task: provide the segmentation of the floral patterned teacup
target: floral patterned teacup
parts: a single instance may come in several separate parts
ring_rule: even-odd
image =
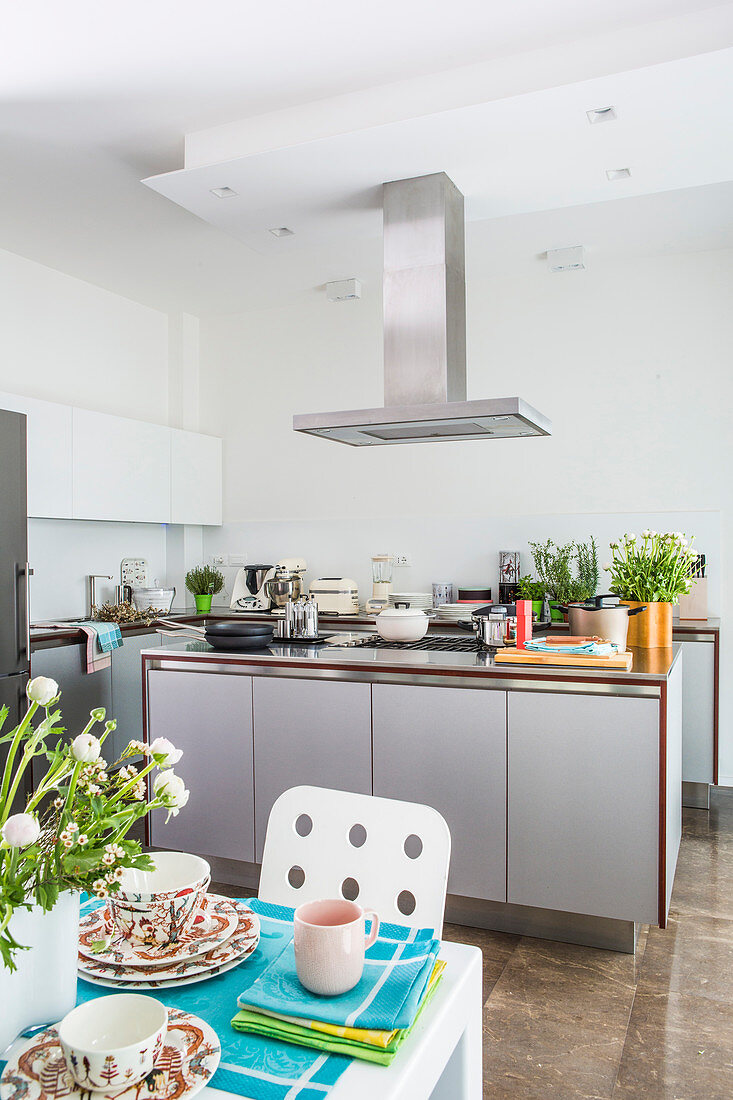
[[[116,929],[125,938],[151,946],[175,943],[189,931],[202,907],[210,881],[210,868],[208,863],[198,856],[177,852],[152,852],[156,870],[146,871],[126,869],[120,883],[120,890],[109,898],[109,906]]]
[[[93,999],[72,1010],[59,1024],[57,1028],[60,1043],[69,1072],[81,1089],[115,1095],[140,1082],[150,1074],[162,1046],[167,1029],[167,1009],[160,1001],[145,995],[120,993]]]

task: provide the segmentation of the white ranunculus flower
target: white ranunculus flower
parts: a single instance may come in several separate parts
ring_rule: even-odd
[[[175,816],[188,802],[190,792],[185,787],[184,781],[171,770],[159,772],[153,783],[154,794],[162,800],[165,806]]]
[[[80,734],[71,742],[71,754],[76,761],[83,763],[90,763],[95,761],[100,757],[101,747],[99,740],[91,734]]]
[[[57,683],[54,679],[43,676],[37,676],[30,680],[27,686],[26,691],[27,696],[32,702],[36,702],[41,705],[46,706],[59,695],[59,688]]]
[[[8,818],[0,833],[3,839],[10,847],[19,848],[28,846],[36,842],[40,834],[40,826],[38,821],[33,815],[26,813],[18,813]]]
[[[611,568],[611,563],[609,562],[605,562],[602,567],[605,571],[609,571]]]
[[[184,752],[175,748],[171,741],[164,737],[158,737],[150,744],[149,751],[153,757],[162,757],[161,761],[160,759],[155,762],[161,765],[174,766],[181,758]]]
[[[649,529],[645,529],[642,533],[642,537],[647,540],[650,536],[651,538],[652,533]]]
[[[637,537],[635,533],[630,533],[625,536],[627,542],[631,543],[635,543],[637,541]]]

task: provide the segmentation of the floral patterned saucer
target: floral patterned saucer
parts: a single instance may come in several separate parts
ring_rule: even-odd
[[[0,1080],[0,1100],[90,1100],[162,1100],[189,1100],[207,1084],[218,1066],[221,1052],[218,1036],[206,1022],[193,1015],[170,1007],[167,1032],[162,1049],[151,1073],[142,1082],[112,1096],[104,1092],[91,1093],[79,1087],[68,1072],[55,1027],[48,1028],[25,1041],[9,1060]]]
[[[89,958],[120,966],[166,966],[216,949],[232,936],[238,925],[238,916],[230,899],[206,894],[201,912],[196,918],[193,927],[172,944],[145,944],[124,938],[116,929],[108,905],[98,909],[81,918],[79,926],[79,953]]]
[[[145,964],[133,966],[122,965],[80,955],[78,965],[79,973],[85,980],[102,985],[101,979],[106,979],[105,984],[130,988],[161,988],[161,982],[174,985],[185,979],[199,975],[203,977],[222,972],[221,968],[231,962],[240,963],[255,950],[259,941],[259,919],[242,901],[230,900],[237,915],[238,925],[232,936],[221,945],[205,954],[188,959],[177,960],[164,967],[157,964]]]

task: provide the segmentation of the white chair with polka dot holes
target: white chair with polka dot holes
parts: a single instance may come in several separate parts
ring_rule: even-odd
[[[314,899],[344,897],[378,913],[381,920],[416,927],[432,927],[439,938],[442,931],[451,843],[449,828],[441,814],[429,806],[367,795],[301,785],[283,792],[273,805],[269,817],[262,861],[259,895],[264,901],[295,907]]]

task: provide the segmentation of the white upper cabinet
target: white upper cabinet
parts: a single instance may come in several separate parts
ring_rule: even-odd
[[[74,408],[73,414],[73,518],[141,522],[169,522],[171,510],[170,443],[170,428],[158,425]]]
[[[185,524],[218,525],[222,524],[222,439],[178,429],[171,429],[171,522]]]
[[[222,524],[222,441],[218,438],[17,395],[0,392],[0,408],[27,415],[28,516],[32,517],[212,525]]]
[[[28,515],[32,517],[55,518],[72,518],[72,407],[21,396],[2,393],[0,397],[0,407],[13,411],[25,413],[27,417],[27,493]]]

